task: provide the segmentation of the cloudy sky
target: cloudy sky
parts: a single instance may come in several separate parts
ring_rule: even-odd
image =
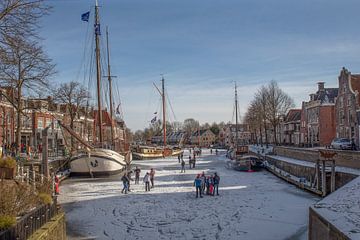
[[[179,121],[192,117],[202,122],[232,121],[233,117],[233,82],[236,81],[239,87],[240,112],[243,115],[249,102],[258,88],[272,80],[276,80],[282,89],[294,98],[295,104],[299,107],[302,101],[308,99],[308,94],[316,90],[318,81],[325,81],[327,87],[337,87],[337,77],[343,65],[354,73],[360,73],[360,33],[359,29],[360,17],[360,0],[336,0],[223,0],[99,0],[101,19],[102,37],[105,36],[105,26],[109,26],[110,34],[111,60],[112,74],[116,76],[114,90],[120,95],[126,124],[133,130],[142,129],[148,125],[155,111],[159,111],[159,97],[152,83],[160,84],[161,74],[165,77],[167,90],[175,116],[170,117]],[[88,71],[87,62],[92,52],[91,43],[92,19],[87,23],[80,20],[81,14],[89,11],[94,12],[95,0],[47,0],[53,7],[52,13],[43,19],[41,34],[47,51],[57,65],[58,73],[53,80],[58,83],[74,80],[81,82],[88,86],[82,72]]]

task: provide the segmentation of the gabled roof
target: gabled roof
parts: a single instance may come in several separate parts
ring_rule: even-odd
[[[285,118],[285,122],[289,122],[300,121],[301,119],[301,109],[290,109]]]
[[[315,95],[314,100],[320,100],[321,103],[335,103],[335,99],[338,95],[338,88],[323,88],[325,89],[321,91],[317,91]]]
[[[194,132],[193,132],[192,136],[195,137],[199,136],[199,133],[201,137],[205,132],[209,130],[210,129],[203,129],[199,131],[198,130]],[[210,132],[212,133],[211,130]]]
[[[351,89],[353,92],[353,93],[357,92],[360,93],[360,74],[354,74],[356,75],[351,75],[351,80],[350,85]],[[358,98],[358,103],[360,106],[360,98]]]

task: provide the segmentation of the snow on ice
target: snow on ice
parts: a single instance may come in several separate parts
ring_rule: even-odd
[[[257,172],[239,172],[225,168],[225,154],[215,155],[205,150],[197,160],[195,169],[189,169],[187,164],[185,173],[180,173],[181,166],[176,158],[171,158],[141,161],[134,161],[132,165],[141,167],[141,177],[152,167],[156,170],[155,181],[155,187],[149,192],[145,192],[144,184],[136,185],[132,181],[130,194],[121,194],[122,184],[120,180],[121,176],[102,179],[71,178],[62,183],[59,200],[66,212],[68,239],[207,239],[267,239],[307,239],[308,208],[320,199],[285,182],[265,171]],[[207,174],[218,173],[221,177],[219,190],[220,196],[206,196],[196,199],[193,184],[196,174],[203,171]],[[184,159],[188,163],[188,152],[185,152]]]

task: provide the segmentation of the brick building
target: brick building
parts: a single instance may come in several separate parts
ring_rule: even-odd
[[[15,110],[9,101],[5,97],[3,94],[0,94],[0,145],[13,143],[15,140]],[[1,88],[0,91],[5,94],[11,98],[14,96],[13,91],[11,88]]]
[[[208,129],[204,129],[202,130],[196,131],[192,134],[190,138],[190,142],[192,145],[196,145],[202,147],[208,147],[213,144],[215,143],[216,137],[214,133],[210,130]]]
[[[302,103],[302,110],[300,120],[300,145],[311,146],[325,146],[330,144],[336,134],[335,108],[335,104],[336,98],[338,94],[338,88],[324,88],[324,82],[318,82],[318,90],[316,93],[310,94],[310,101]]]
[[[121,146],[121,143],[123,143],[125,138],[125,129],[126,127],[123,121],[119,119],[111,119],[110,114],[107,110],[102,110],[102,124],[103,146],[114,149],[117,151],[123,151],[123,146]],[[99,132],[98,121],[98,110],[94,110],[92,116],[94,117],[93,126],[93,132],[92,136],[96,136],[94,138],[95,145],[99,142],[99,138],[98,130]],[[114,143],[112,143],[111,134],[111,127],[113,127],[113,133]]]
[[[281,140],[282,144],[299,146],[300,144],[300,126],[301,114],[302,110],[300,109],[290,109],[281,124],[282,125],[281,129],[282,133],[281,136]]]
[[[360,107],[360,100],[359,96],[360,86],[360,74],[353,74],[345,68],[343,68],[340,73],[338,78],[339,84],[339,92],[338,97],[336,103],[336,137],[347,138],[354,141],[357,146],[359,146],[359,137]]]

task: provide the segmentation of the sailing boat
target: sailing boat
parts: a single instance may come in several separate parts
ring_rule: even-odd
[[[95,117],[97,124],[98,131],[97,132],[99,137],[98,142],[99,147],[95,147],[87,143],[73,131],[60,123],[60,125],[79,141],[85,148],[84,150],[80,150],[75,153],[70,160],[71,175],[89,175],[93,177],[102,176],[106,176],[116,174],[123,172],[130,163],[131,159],[131,153],[129,152],[121,154],[111,149],[104,148],[105,144],[103,140],[103,115],[105,110],[102,109],[101,104],[101,75],[100,52],[100,25],[99,18],[98,1],[96,0],[95,9],[95,22],[94,26],[96,62],[97,94],[97,105],[98,109],[95,112],[97,116]],[[111,147],[115,147],[114,140],[114,136],[113,123],[114,121],[112,113],[112,103],[111,92],[110,93],[111,139],[112,140]],[[108,53],[108,72],[109,86],[111,91],[111,81],[109,58],[109,50]],[[108,48],[108,39],[107,41],[107,50]]]
[[[133,146],[132,153],[133,158],[137,160],[150,159],[160,158],[170,156],[177,156],[181,154],[183,154],[183,150],[179,147],[171,147],[167,146],[166,120],[166,113],[165,90],[165,81],[163,77],[161,79],[162,85],[161,92],[158,88],[155,84],[154,84],[160,95],[162,99],[162,117],[163,117],[162,121],[163,143],[163,147],[142,146],[139,145],[134,147]]]
[[[230,154],[229,154],[231,159],[232,160],[227,163],[234,169],[240,171],[246,171],[250,172],[260,170],[262,165],[262,163],[260,159],[256,155],[250,154],[249,155],[249,151],[248,146],[243,144],[239,145],[239,139],[238,135],[239,131],[238,126],[238,99],[237,86],[235,81],[235,119],[236,117],[235,126],[235,132],[236,130],[233,149],[230,150]]]

